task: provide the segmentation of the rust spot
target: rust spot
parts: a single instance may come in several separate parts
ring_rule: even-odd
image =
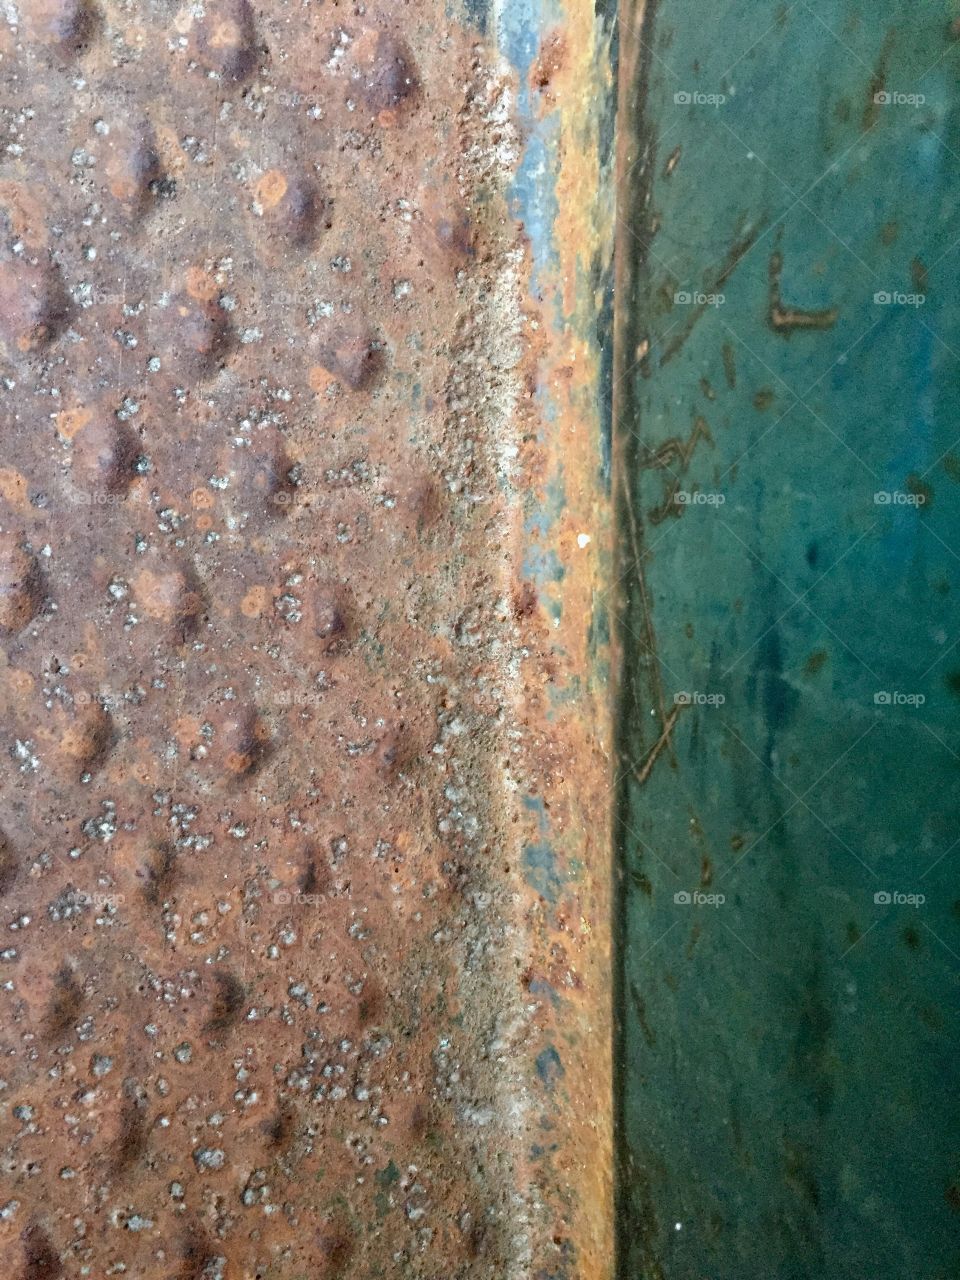
[[[18,536],[8,532],[0,534],[0,634],[12,635],[22,630],[38,613],[42,598],[41,581],[38,561],[24,548]]]
[[[137,215],[142,212],[162,175],[162,171],[152,128],[145,120],[138,123],[121,122],[113,125],[106,139],[104,168],[110,193],[129,215]]]
[[[73,440],[72,461],[77,487],[84,486],[90,496],[100,491],[117,494],[126,490],[133,479],[135,463],[139,452],[139,440],[129,426],[115,417],[98,415],[81,428]]]
[[[185,566],[156,572],[150,569],[142,569],[133,580],[134,595],[147,617],[165,624],[171,633],[181,639],[185,639],[194,633],[199,625],[204,608],[204,600],[193,569]]]
[[[70,963],[62,963],[53,976],[53,988],[49,998],[43,1024],[45,1038],[51,1041],[58,1040],[70,1030],[78,1019],[83,1002],[83,988]]]
[[[144,881],[143,891],[145,899],[150,906],[159,907],[170,895],[176,884],[178,876],[178,866],[177,851],[172,844],[166,843],[152,851],[142,873]]]
[[[256,68],[258,56],[256,33],[252,10],[246,0],[208,0],[205,6],[204,16],[196,26],[193,45],[198,61],[211,72],[227,81],[240,82],[246,80]]]
[[[0,831],[0,897],[5,896],[15,885],[18,873],[18,861],[14,850],[10,842],[4,833]]]
[[[368,32],[358,44],[357,60],[363,99],[369,109],[376,113],[394,111],[417,94],[419,83],[414,60],[406,43],[401,37],[382,29],[379,33]]]
[[[6,345],[9,354],[34,352],[50,343],[60,332],[67,316],[67,301],[58,272],[52,267],[46,267],[22,257],[8,258],[0,262],[0,336]]]
[[[59,1254],[55,1249],[48,1233],[39,1224],[33,1223],[21,1233],[23,1260],[22,1280],[58,1280],[64,1274]]]
[[[539,53],[530,70],[530,84],[533,89],[542,93],[549,89],[555,77],[563,66],[566,55],[566,39],[562,30],[556,30],[547,34],[542,41]]]
[[[214,301],[195,298],[183,292],[175,298],[165,314],[164,346],[176,352],[181,371],[192,377],[208,377],[214,372],[225,356],[229,347],[230,330],[226,315]]]
[[[120,1174],[130,1169],[138,1163],[147,1150],[149,1132],[145,1101],[134,1080],[127,1080],[124,1084],[124,1096],[121,1106],[117,1128],[110,1155],[110,1165],[114,1174]]]
[[[353,391],[368,390],[385,367],[384,346],[367,330],[359,330],[333,326],[318,342],[318,355],[322,366],[335,378],[345,383]]]
[[[204,1030],[210,1033],[218,1033],[228,1030],[242,1015],[246,994],[244,986],[238,975],[224,970],[217,970],[213,976],[215,991]]]
[[[31,38],[56,47],[63,53],[78,53],[89,43],[95,32],[99,19],[98,9],[88,0],[32,0],[22,8],[28,32]]]

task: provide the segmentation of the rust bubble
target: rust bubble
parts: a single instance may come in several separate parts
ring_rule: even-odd
[[[75,53],[80,51],[92,40],[98,21],[98,11],[89,0],[32,0],[24,6],[27,29],[32,38],[56,47],[65,52]]]
[[[362,42],[358,58],[360,66],[363,99],[370,110],[376,113],[395,110],[418,92],[419,82],[413,57],[406,43],[399,37],[387,31],[379,31],[374,44],[370,38]]]
[[[385,366],[383,346],[368,332],[335,327],[319,342],[318,355],[321,364],[329,373],[355,391],[368,389],[377,379]]]
[[[175,297],[164,318],[168,348],[173,354],[170,362],[191,376],[206,377],[213,373],[226,354],[229,346],[229,328],[226,317],[214,301],[194,298],[185,292]]]
[[[32,352],[52,341],[58,334],[67,315],[67,300],[58,274],[53,267],[46,267],[22,258],[8,258],[0,263],[0,334],[9,351]]]
[[[0,897],[6,895],[14,886],[18,872],[18,861],[14,850],[5,834],[0,830]]]
[[[311,596],[309,603],[313,632],[322,643],[323,650],[334,651],[345,646],[349,639],[351,610],[343,592],[333,587],[321,587]]]
[[[237,503],[248,517],[255,519],[259,516],[269,518],[286,515],[290,511],[296,493],[295,466],[288,453],[282,433],[274,426],[259,431],[248,447],[227,449],[223,457],[222,466],[231,476],[231,490]]]
[[[226,80],[241,82],[251,75],[257,64],[256,31],[252,12],[247,0],[220,0],[205,6],[205,15],[196,26],[194,48],[198,61],[208,70]]]
[[[36,615],[39,610],[42,598],[39,565],[35,558],[25,550],[16,536],[10,533],[0,534],[0,634],[12,635],[23,629]]]
[[[104,168],[110,193],[131,216],[141,212],[148,202],[152,185],[161,178],[161,166],[153,130],[147,122],[135,124],[123,123],[113,127],[107,140]]]
[[[89,485],[91,489],[114,493],[124,492],[132,480],[139,447],[138,439],[129,426],[114,417],[99,416],[92,419],[82,428],[73,441],[72,464],[77,482]]]
[[[173,568],[155,572],[144,568],[132,582],[135,598],[148,617],[164,624],[180,637],[185,639],[197,631],[204,609],[204,603],[202,593],[191,568]]]
[[[20,1234],[23,1248],[23,1280],[58,1280],[63,1274],[63,1268],[59,1254],[54,1247],[48,1234],[38,1223],[33,1223]]]
[[[74,768],[79,775],[92,773],[102,765],[114,744],[115,736],[112,718],[100,699],[87,695],[77,699],[77,710],[63,725],[57,749],[58,755]]]
[[[269,230],[288,242],[301,247],[311,247],[330,224],[329,206],[316,183],[308,176],[298,176],[283,180],[282,194],[270,204],[261,198],[264,209],[264,217]]]
[[[209,758],[235,778],[246,777],[256,772],[267,758],[270,746],[269,730],[254,707],[236,707],[236,703],[229,703],[208,717],[213,733],[213,747]]]

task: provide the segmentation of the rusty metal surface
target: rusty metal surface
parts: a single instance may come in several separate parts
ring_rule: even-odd
[[[527,14],[518,58],[515,14],[446,15],[441,4],[150,3],[22,0],[0,20],[0,634],[0,891],[0,1254],[5,1274],[31,1280],[73,1277],[537,1276],[566,1280],[610,1274],[609,918],[603,561],[607,517],[601,454],[602,313],[610,229],[603,131],[608,110],[610,22],[579,2],[555,18]],[[530,155],[549,182],[523,180]]]

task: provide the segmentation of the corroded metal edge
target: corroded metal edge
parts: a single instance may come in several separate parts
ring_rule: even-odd
[[[494,17],[498,42],[516,73],[518,112],[523,144],[511,192],[513,213],[522,220],[528,251],[525,314],[529,345],[525,421],[521,421],[521,500],[514,507],[519,604],[527,650],[521,715],[530,769],[522,850],[528,961],[523,983],[535,1006],[536,1037],[527,1052],[541,1140],[528,1147],[529,1176],[554,1224],[538,1250],[534,1275],[575,1280],[610,1276],[613,1272],[610,783],[608,592],[611,579],[609,465],[614,218],[613,144],[615,111],[616,7],[576,0],[554,7],[531,0],[506,0]]]

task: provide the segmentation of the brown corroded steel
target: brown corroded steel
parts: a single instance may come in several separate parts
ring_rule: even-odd
[[[0,1251],[4,1274],[28,1280],[109,1276],[290,1280],[302,1277],[589,1277],[610,1275],[609,892],[603,597],[606,502],[602,475],[599,318],[610,235],[598,99],[608,92],[607,37],[592,4],[574,2],[544,37],[526,82],[498,48],[494,20],[476,25],[436,1],[353,4],[19,0],[0,14],[0,415],[0,920]],[[530,135],[549,121],[557,214],[552,258],[537,276],[513,185]]]

